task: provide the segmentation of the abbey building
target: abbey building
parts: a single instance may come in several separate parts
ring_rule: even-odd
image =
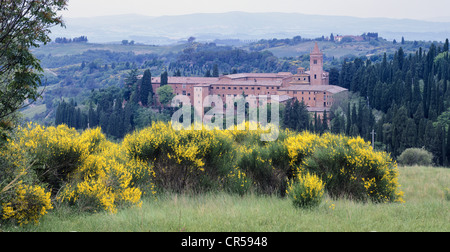
[[[249,95],[266,95],[269,97],[273,95],[278,95],[280,102],[296,99],[305,103],[309,111],[321,114],[325,111],[329,111],[333,104],[335,95],[347,91],[347,89],[329,84],[329,73],[324,71],[323,66],[323,54],[316,43],[310,55],[310,67],[308,70],[300,67],[295,75],[289,72],[269,73],[243,73],[227,75],[216,77],[168,77],[168,84],[173,88],[175,95],[185,95],[191,98],[191,104],[194,104],[194,94],[201,95],[203,98],[209,95],[216,95],[221,97],[225,104],[226,98],[230,96]],[[160,78],[156,77],[152,79],[153,90],[156,90],[160,85]]]

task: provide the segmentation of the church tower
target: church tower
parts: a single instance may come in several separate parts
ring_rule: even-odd
[[[324,79],[323,60],[323,54],[320,50],[316,41],[314,48],[314,49],[310,54],[310,84],[313,85],[325,85],[329,83],[325,83]]]

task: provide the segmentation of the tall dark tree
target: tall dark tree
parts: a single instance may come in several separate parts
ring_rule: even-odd
[[[219,77],[219,69],[217,64],[214,64],[213,68],[212,77]]]
[[[284,127],[287,128],[298,131],[308,130],[310,122],[311,121],[309,113],[306,106],[303,102],[299,102],[296,98],[294,102],[291,100],[287,102],[283,117],[283,118]]]
[[[151,78],[151,74],[150,70],[146,70],[144,73],[141,84],[140,91],[140,100],[143,106],[146,106],[151,105],[151,101],[148,100],[150,92],[153,95],[152,83]]]
[[[161,86],[163,86],[168,84],[168,72],[166,71],[162,73],[161,76]]]
[[[322,126],[323,131],[327,131],[329,130],[328,123],[328,114],[326,110],[325,110],[323,115],[323,119]]]

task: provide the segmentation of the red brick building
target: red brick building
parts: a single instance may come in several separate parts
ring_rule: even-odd
[[[316,43],[314,48],[310,55],[310,68],[307,72],[304,68],[298,68],[296,75],[289,72],[271,73],[243,73],[227,75],[217,77],[168,77],[168,84],[173,88],[175,95],[185,95],[189,97],[193,106],[196,98],[202,100],[209,95],[215,95],[220,96],[225,104],[227,97],[235,97],[241,95],[266,95],[270,98],[271,94],[280,96],[278,100],[281,102],[291,99],[297,99],[304,102],[307,106],[310,112],[315,112],[321,115],[325,110],[329,111],[334,102],[333,97],[339,93],[346,92],[347,89],[329,84],[329,73],[323,70],[323,54]],[[153,91],[160,87],[160,77],[152,78]],[[193,97],[196,95],[203,97]]]

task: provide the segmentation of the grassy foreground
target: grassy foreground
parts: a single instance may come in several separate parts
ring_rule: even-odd
[[[444,188],[450,188],[450,169],[422,167],[400,167],[400,183],[404,192],[405,203],[401,204],[394,203],[388,204],[357,203],[347,199],[333,200],[328,198],[317,208],[310,210],[295,209],[290,200],[272,196],[265,196],[249,195],[242,197],[222,193],[214,194],[206,194],[194,196],[170,194],[161,196],[156,200],[145,199],[141,208],[131,208],[120,210],[117,214],[99,213],[94,214],[78,213],[65,207],[57,208],[42,218],[38,226],[30,225],[20,227],[0,226],[0,230],[6,231],[59,232],[71,231],[88,232],[244,232],[317,232],[357,231],[436,232],[450,232],[450,202]]]

